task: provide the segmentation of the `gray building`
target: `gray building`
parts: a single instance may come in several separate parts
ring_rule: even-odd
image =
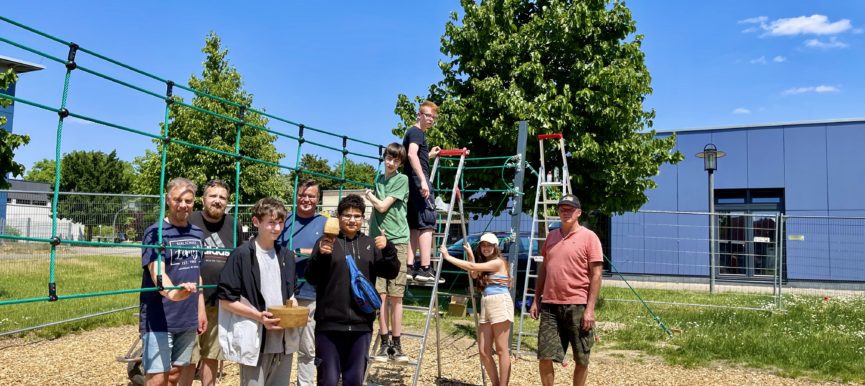
[[[865,165],[858,157],[865,139],[865,119],[842,120],[703,129],[675,132],[677,139],[676,149],[685,154],[685,160],[676,165],[665,165],[655,179],[659,187],[646,193],[650,201],[638,212],[613,217],[611,223],[611,260],[619,272],[634,274],[708,276],[713,266],[718,279],[769,281],[776,273],[789,281],[820,281],[865,282]],[[702,160],[694,156],[711,143],[727,155],[718,160],[714,190],[714,236],[710,237],[710,223],[707,175]],[[714,263],[710,264],[710,240],[715,243]],[[674,132],[660,132],[658,136],[669,136]]]

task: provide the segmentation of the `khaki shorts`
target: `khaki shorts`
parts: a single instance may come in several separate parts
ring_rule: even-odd
[[[593,330],[583,331],[580,326],[582,317],[586,306],[582,304],[546,304],[542,303],[540,313],[540,324],[538,336],[538,346],[537,359],[542,360],[551,360],[558,363],[562,363],[564,359],[569,345],[573,347],[575,362],[586,367],[589,363],[589,358],[594,341]]]
[[[406,283],[406,277],[408,249],[408,244],[395,244],[400,267],[399,272],[396,278],[392,280],[377,278],[375,286],[378,293],[381,294],[385,294],[388,296],[402,298],[404,295]]]
[[[219,344],[218,335],[218,306],[205,306],[208,324],[205,333],[196,337],[196,343],[193,350],[192,359],[192,363],[198,363],[201,358],[220,360],[226,360]]]
[[[498,294],[483,296],[481,300],[481,311],[479,315],[479,324],[489,323],[494,324],[509,321],[512,323],[514,320],[514,304],[509,293],[504,293],[502,294]]]

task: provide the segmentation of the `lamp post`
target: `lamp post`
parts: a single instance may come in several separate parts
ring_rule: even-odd
[[[710,284],[709,282],[710,293],[714,293],[716,265],[715,262],[715,225],[714,192],[714,172],[717,168],[717,159],[726,156],[725,152],[717,150],[717,148],[714,144],[710,143],[704,147],[703,152],[697,153],[696,156],[703,159],[704,163],[704,168],[708,175],[709,230],[709,254]]]
[[[110,241],[114,242],[117,237],[119,233],[116,229],[116,221],[119,214],[124,211],[128,209],[134,211],[138,209],[138,199],[136,198],[124,204],[120,208],[114,215],[111,228],[112,230],[113,239]]]

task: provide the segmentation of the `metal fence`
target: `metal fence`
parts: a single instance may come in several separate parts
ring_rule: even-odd
[[[824,296],[839,296],[850,295],[865,289],[865,218],[788,216],[776,213],[713,213],[654,211],[641,211],[613,218],[611,229],[610,277],[604,284],[608,286],[626,286],[625,280],[640,290],[641,298],[663,303],[670,302],[670,289],[693,295],[678,298],[695,305],[759,309],[782,306],[784,293]]]

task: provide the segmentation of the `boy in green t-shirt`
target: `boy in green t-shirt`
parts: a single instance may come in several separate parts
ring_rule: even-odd
[[[403,146],[397,143],[391,143],[384,151],[385,172],[375,178],[375,190],[366,190],[366,197],[371,203],[374,209],[370,222],[370,237],[376,237],[383,233],[396,246],[401,269],[397,277],[393,280],[377,279],[376,288],[382,299],[381,311],[379,315],[379,326],[382,344],[373,359],[377,361],[387,361],[408,362],[408,357],[402,352],[400,339],[402,324],[402,302],[405,289],[408,251],[409,228],[407,219],[408,177],[398,171],[406,157],[406,152]],[[392,339],[388,339],[388,318],[392,319],[391,332]],[[390,314],[386,313],[390,302]]]

